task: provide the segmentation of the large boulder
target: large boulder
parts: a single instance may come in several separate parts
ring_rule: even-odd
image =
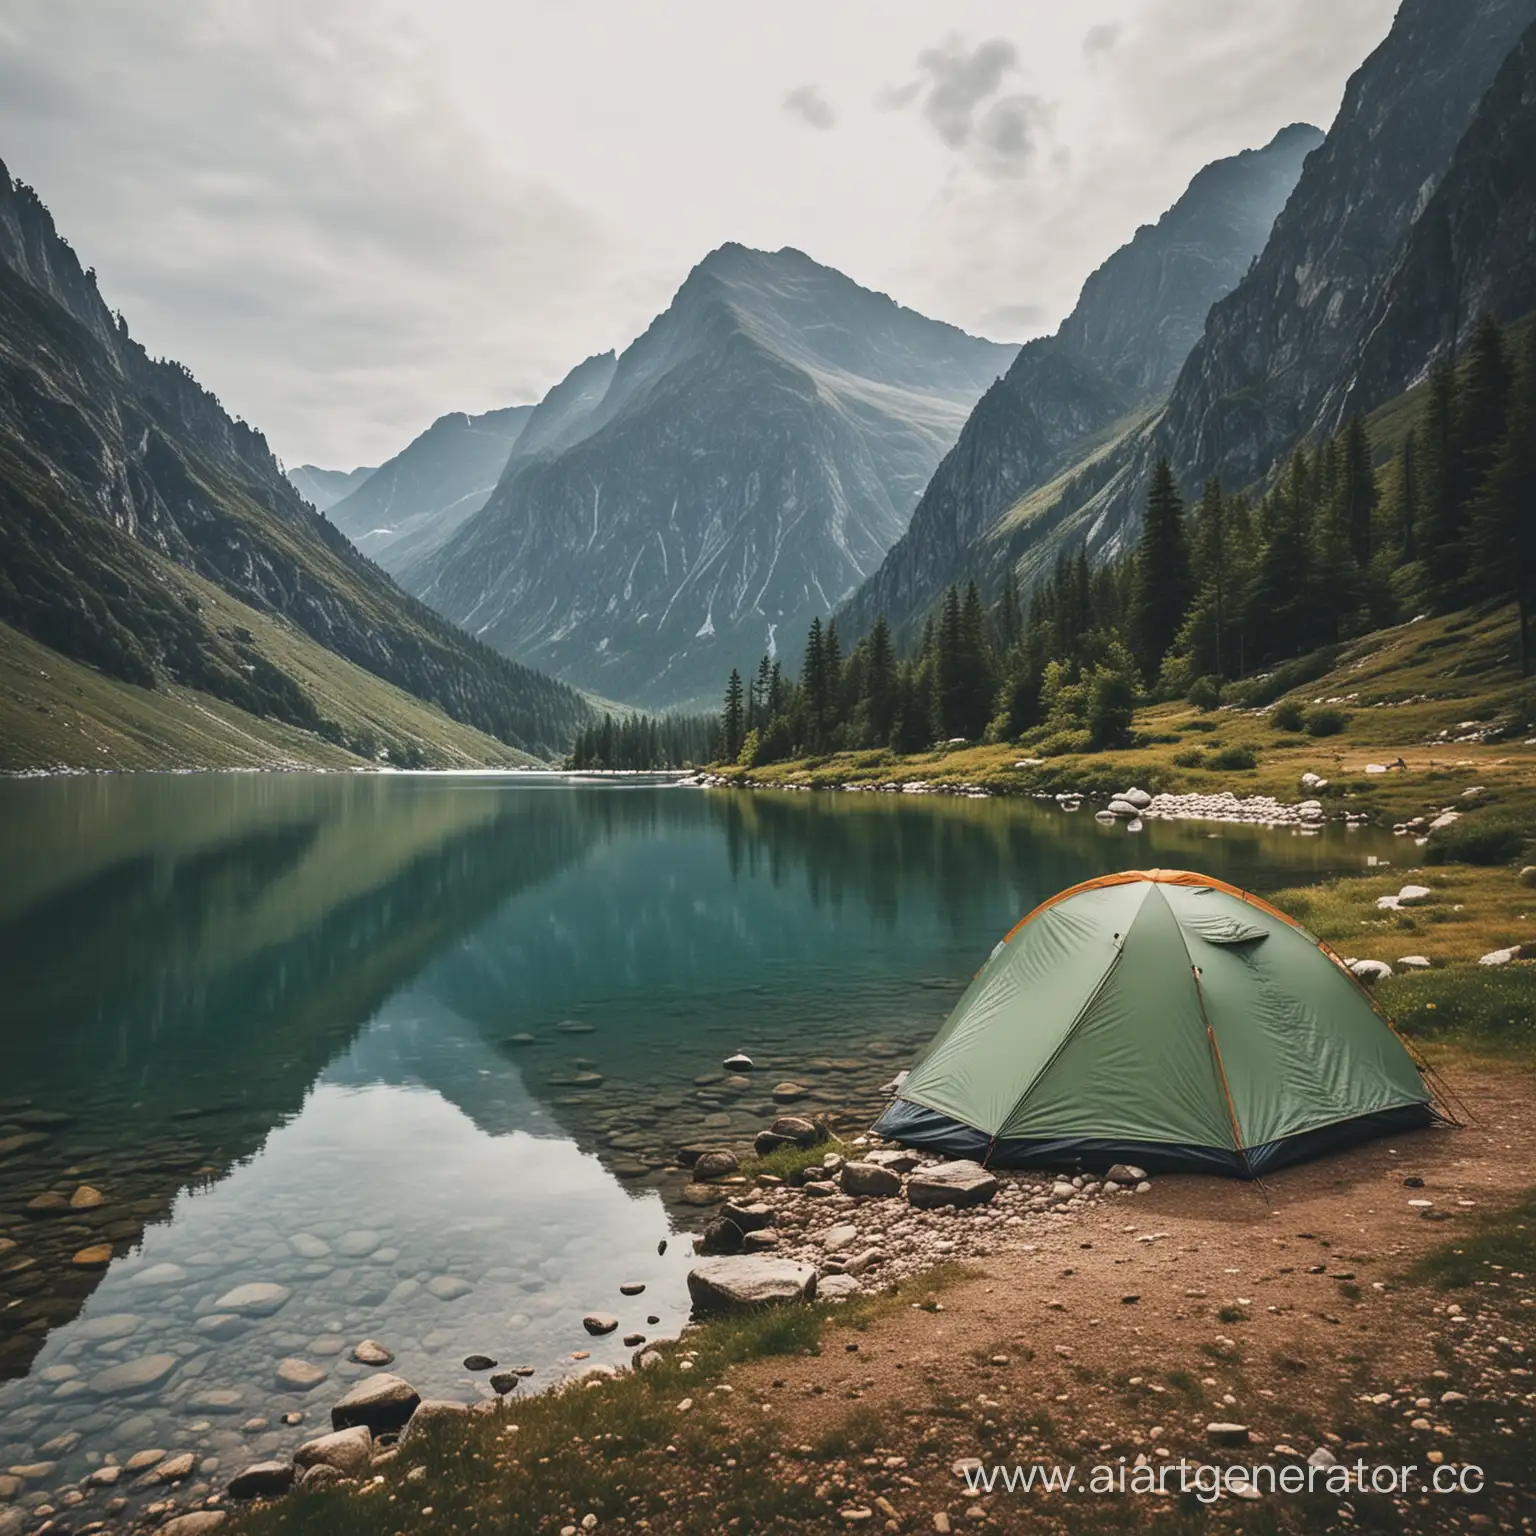
[[[693,1176],[695,1180],[705,1181],[727,1177],[736,1173],[739,1168],[739,1159],[735,1153],[726,1148],[717,1148],[703,1152],[693,1162]]]
[[[228,1491],[230,1497],[239,1500],[277,1497],[288,1492],[294,1480],[295,1468],[291,1462],[273,1460],[249,1465],[229,1482]]]
[[[842,1191],[850,1195],[869,1197],[889,1197],[900,1194],[902,1184],[901,1177],[893,1169],[868,1162],[852,1162],[844,1165],[840,1177]]]
[[[201,1510],[173,1517],[158,1529],[157,1536],[206,1536],[224,1523],[228,1512],[221,1510]]]
[[[907,1185],[907,1198],[912,1205],[922,1208],[931,1208],[948,1205],[963,1207],[990,1202],[999,1188],[998,1180],[973,1160],[956,1160],[916,1171],[909,1178]]]
[[[909,1149],[878,1149],[865,1152],[859,1161],[889,1169],[898,1174],[910,1173],[920,1165],[922,1159],[918,1153]]]
[[[740,1252],[743,1246],[744,1232],[734,1221],[721,1217],[709,1223],[704,1229],[696,1243],[696,1251],[703,1255],[726,1255]]]
[[[370,1466],[373,1450],[372,1435],[364,1425],[359,1425],[317,1437],[300,1445],[294,1453],[294,1466],[302,1471],[314,1466],[327,1466],[346,1476],[358,1475]]]
[[[374,1433],[398,1430],[408,1421],[420,1402],[419,1393],[401,1377],[388,1373],[380,1373],[359,1381],[332,1407],[331,1414],[333,1429],[340,1430],[363,1425]]]
[[[701,1313],[738,1310],[814,1298],[819,1274],[813,1265],[758,1254],[706,1259],[689,1271],[687,1283],[694,1309]]]
[[[770,1227],[773,1221],[773,1210],[764,1202],[746,1202],[728,1201],[721,1210],[722,1218],[734,1224],[742,1234]]]
[[[467,1417],[471,1409],[467,1404],[451,1400],[427,1399],[421,1401],[406,1426],[401,1438],[402,1443],[406,1443],[442,1424],[456,1422]]]

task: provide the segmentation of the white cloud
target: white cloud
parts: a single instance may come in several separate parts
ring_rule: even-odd
[[[584,355],[628,342],[664,304],[690,266],[721,241],[798,247],[926,313],[1010,339],[1053,327],[1094,265],[1173,200],[1202,163],[1264,141],[1290,120],[1329,121],[1348,73],[1385,32],[1397,0],[1276,0],[1259,8],[1215,0],[951,0],[940,13],[926,0],[780,0],[773,8],[722,7],[717,0],[604,0],[600,9],[528,0],[136,0],[132,7],[81,0],[0,5],[0,155],[50,203],[62,228],[150,350],[179,357],[291,462],[374,463],[447,409],[479,410],[536,397]],[[809,131],[786,132],[786,111]]]

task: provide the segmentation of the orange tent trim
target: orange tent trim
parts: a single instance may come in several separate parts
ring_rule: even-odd
[[[1311,938],[1307,930],[1295,919],[1263,899],[1218,878],[1183,870],[1131,870],[1102,875],[1080,883],[1058,893],[1041,903],[1018,922],[1003,938],[1005,943],[1034,918],[1055,905],[1085,891],[1139,882],[1213,888],[1223,891],[1276,917]]]

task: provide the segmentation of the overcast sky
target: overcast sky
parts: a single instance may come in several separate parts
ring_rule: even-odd
[[[386,457],[439,414],[535,400],[581,358],[631,341],[705,253],[727,239],[771,249],[790,244],[921,311],[1006,341],[1054,329],[1093,266],[1171,203],[1201,164],[1266,140],[1292,120],[1329,126],[1348,75],[1386,33],[1397,0],[943,0],[777,0],[770,6],[702,0],[0,0],[0,159],[39,190],[65,233],[149,350],[179,358],[234,411],[261,428],[284,461],[345,467]]]

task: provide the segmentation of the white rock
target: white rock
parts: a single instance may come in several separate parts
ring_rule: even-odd
[[[1140,810],[1152,805],[1153,796],[1139,788],[1133,787],[1122,794],[1121,798]]]
[[[1410,955],[1398,958],[1397,965],[1400,970],[1428,970],[1433,965],[1429,958],[1421,955]]]
[[[1512,962],[1520,957],[1520,946],[1514,946],[1489,952],[1480,957],[1478,962],[1480,966],[1501,966]]]
[[[1393,975],[1393,969],[1387,962],[1367,959],[1356,959],[1348,962],[1348,967],[1355,976],[1368,986]]]
[[[706,1258],[689,1271],[687,1278],[688,1289],[695,1308],[701,1312],[727,1310],[813,1298],[817,1291],[818,1272],[812,1265],[783,1258],[753,1255]]]
[[[1422,903],[1432,895],[1431,889],[1420,885],[1406,884],[1400,890],[1397,895],[1398,902],[1403,905],[1414,905]]]

